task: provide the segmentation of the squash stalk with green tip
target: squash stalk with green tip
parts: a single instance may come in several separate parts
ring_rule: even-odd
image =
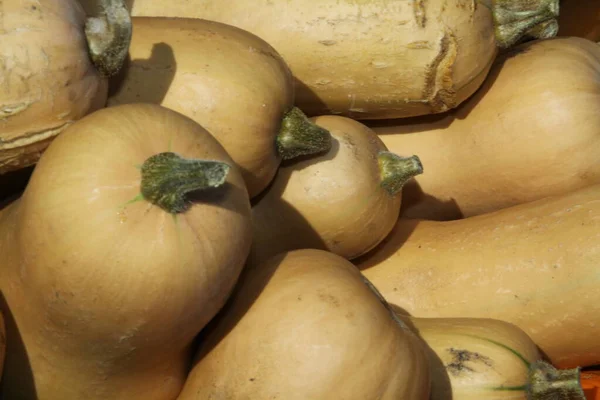
[[[120,75],[113,79],[108,105],[142,102],[159,104],[188,116],[206,128],[223,145],[242,172],[250,197],[254,197],[264,190],[274,177],[281,161],[328,151],[331,145],[331,135],[324,129],[314,125],[294,103],[294,90],[292,76],[286,63],[274,49],[261,38],[235,27],[203,19],[133,18],[133,34],[129,52],[130,60]]]
[[[524,331],[515,325],[501,320],[486,318],[425,318],[409,317],[400,312],[395,313],[416,333],[427,347],[432,384],[431,400],[554,400],[585,400],[579,377],[579,369],[558,370],[544,361],[536,344]],[[397,306],[392,305],[393,310],[400,310]]]
[[[38,163],[22,196],[0,211],[0,252],[3,258],[0,274],[0,312],[12,318],[7,327],[7,354],[0,397],[4,399],[34,400],[75,399],[98,400],[173,400],[180,392],[188,372],[194,338],[223,306],[237,281],[250,247],[251,237],[250,203],[242,176],[225,150],[208,131],[187,117],[158,105],[136,104],[102,109],[73,124],[51,144]]]
[[[84,116],[106,105],[108,86],[106,76],[117,71],[123,62],[129,45],[126,34],[115,34],[131,31],[129,16],[121,0],[103,0],[102,17],[87,18],[80,4],[75,0],[4,0],[2,4],[2,48],[2,63],[5,67],[0,73],[0,118],[2,125],[0,132],[0,174],[22,169],[35,164],[48,145],[67,127]]]
[[[485,80],[492,62],[500,50],[506,49],[526,38],[547,38],[556,35],[559,0],[422,0],[400,1],[378,0],[227,0],[129,0],[132,16],[203,18],[237,26],[264,39],[286,60],[296,80],[296,105],[309,116],[333,114],[347,116],[357,120],[395,118],[440,113],[456,107],[472,95]]]
[[[403,185],[413,177],[424,172],[418,156],[404,157],[390,153],[373,131],[361,123],[343,116],[322,116],[311,119],[316,125],[329,131],[333,140],[329,151],[307,159],[288,161],[281,166],[271,186],[255,201],[252,209],[254,232],[253,244],[248,264],[257,265],[279,252],[305,248],[325,249],[348,259],[359,256],[377,245],[392,229],[399,213]]]

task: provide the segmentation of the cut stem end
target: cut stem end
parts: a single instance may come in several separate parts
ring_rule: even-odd
[[[128,53],[132,34],[132,24],[130,15],[123,0],[101,0],[99,6],[99,15],[95,17],[90,17],[86,20],[85,27],[85,33],[87,40],[90,57],[93,63],[102,76],[109,77],[114,76],[120,69],[124,63]]]
[[[141,168],[141,193],[145,199],[172,214],[180,213],[186,210],[189,203],[186,199],[187,194],[194,191],[220,187],[224,184],[230,168],[228,164],[217,161],[186,159],[175,153],[169,152],[163,152],[150,157],[144,162]]]
[[[564,370],[559,370],[548,363],[543,361],[538,361],[530,365],[529,384],[527,395],[527,400],[585,400],[586,398],[580,383],[580,372],[579,368]]]
[[[393,153],[386,151],[384,151],[379,153],[378,157],[381,179],[380,185],[392,196],[400,192],[405,183],[415,176],[423,173],[423,166],[418,156],[414,155],[410,157],[401,157]]]
[[[284,115],[280,131],[276,138],[276,148],[279,155],[283,160],[289,160],[304,155],[311,155],[329,151],[331,147],[332,140],[329,131],[317,125],[308,119],[306,115],[297,107],[294,107]]]
[[[558,29],[557,18],[559,14],[559,0],[493,0],[493,12],[496,29],[496,38],[498,47],[505,49],[511,47],[524,37],[529,37],[535,39],[544,39],[556,36]]]

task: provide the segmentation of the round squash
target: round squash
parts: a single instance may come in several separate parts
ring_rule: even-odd
[[[2,38],[0,72],[0,121],[0,174],[34,164],[52,140],[69,125],[87,114],[105,105],[107,93],[107,83],[105,77],[115,73],[125,59],[130,35],[130,19],[122,1],[110,0],[102,1],[101,15],[86,19],[84,11],[76,0],[4,0],[2,4]]]
[[[558,34],[561,36],[573,36],[582,37],[596,42],[600,41],[600,2],[596,0],[561,0],[560,5],[560,14],[558,19],[559,27]]]
[[[130,61],[119,79],[111,80],[111,93],[107,105],[141,102],[156,103],[184,114],[199,123],[218,139],[241,170],[251,198],[262,192],[272,179],[282,159],[327,151],[332,143],[329,133],[309,122],[300,110],[293,107],[294,91],[292,77],[288,67],[276,51],[263,40],[236,27],[207,20],[178,18],[133,18],[133,35],[129,51]]]
[[[400,211],[402,185],[412,177],[422,172],[423,168],[417,156],[403,157],[390,153],[372,130],[359,122],[343,116],[321,116],[311,119],[319,126],[329,131],[333,139],[331,149],[323,155],[282,165],[272,184],[253,205],[252,212],[254,233],[249,263],[260,264],[280,252],[305,248],[323,249],[349,259],[359,256],[376,246],[392,229]]]
[[[578,368],[570,370],[559,371],[543,360],[536,345],[527,334],[515,325],[503,321],[486,318],[413,318],[401,316],[404,322],[409,325],[427,345],[432,384],[430,400],[488,400],[585,399],[580,382],[580,372]]]
[[[6,366],[0,397],[8,399],[140,399],[173,400],[180,391],[189,368],[192,340],[224,304],[242,268],[250,247],[251,233],[250,203],[241,175],[222,146],[201,126],[178,113],[156,105],[138,104],[106,108],[90,114],[69,127],[51,144],[38,163],[24,194],[0,213],[0,252],[3,258],[0,276],[0,290],[14,319],[16,331],[9,332]]]
[[[307,249],[280,254],[263,264],[259,270],[244,276],[223,312],[212,322],[202,338],[196,359],[179,400],[225,398],[229,400],[250,399],[329,400],[333,399],[356,400],[376,399],[385,400],[409,399],[414,400],[428,400],[430,391],[429,370],[424,349],[417,338],[370,289],[359,272],[349,261],[326,251]]]
[[[378,248],[355,263],[382,293],[385,299],[417,317],[455,317],[494,318],[515,324],[526,332],[549,358],[553,365],[563,368],[600,364],[600,326],[595,319],[600,313],[600,275],[597,270],[600,259],[600,246],[598,240],[600,233],[600,185],[594,185],[565,195],[552,197],[457,221],[435,221],[400,219],[394,229]]]
[[[416,0],[412,1],[364,0],[227,0],[136,0],[130,2],[132,15],[204,18],[240,27],[264,39],[282,55],[296,78],[296,104],[310,116],[339,114],[357,119],[395,118],[443,112],[455,107],[471,95],[483,82],[499,47],[508,48],[524,35],[552,37],[557,29],[555,18],[558,14],[558,0]]]
[[[492,69],[489,78],[478,93],[458,108],[443,117],[398,121],[389,121],[371,126],[391,152],[404,151],[418,154],[428,170],[404,187],[402,216],[408,218],[448,220],[476,215],[570,191],[600,182],[600,164],[597,162],[600,146],[600,45],[580,38],[556,38],[525,43],[499,59]]]

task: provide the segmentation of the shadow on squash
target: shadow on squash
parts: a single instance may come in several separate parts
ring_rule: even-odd
[[[362,256],[361,256],[351,261],[356,265],[360,265],[360,269],[364,270],[377,265],[384,261],[395,253],[406,241],[421,221],[420,220],[406,219],[400,218],[388,236],[376,247]]]
[[[421,336],[418,329],[413,323],[408,313],[400,307],[394,304],[389,304],[390,307],[396,314],[412,331],[419,339],[426,351],[429,363],[431,386],[430,399],[438,399],[453,400],[451,381],[445,366],[443,362],[439,357]]]
[[[27,185],[35,166],[31,166],[23,169],[13,171],[0,175],[0,209],[22,194]]]
[[[0,379],[0,399],[5,400],[11,400],[3,397],[3,382],[12,381],[17,381],[19,387],[28,389],[22,393],[23,398],[32,399],[37,398],[33,376],[25,347],[20,333],[17,327],[12,313],[5,299],[4,295],[0,291],[0,310],[4,317],[6,332],[6,350],[3,370]],[[11,371],[20,371],[20,374],[16,376],[11,375]],[[22,374],[23,371],[28,373]],[[25,367],[18,367],[20,365]]]
[[[139,69],[137,76],[145,83],[137,86],[141,93],[122,93],[118,104],[140,102],[156,104],[162,103],[174,79],[177,69],[177,62],[172,47],[163,42],[153,44],[151,55],[148,59],[131,59],[129,54],[123,66],[115,76],[110,79],[108,95],[110,104],[110,98],[116,94],[121,88],[127,76],[128,71],[132,69]]]

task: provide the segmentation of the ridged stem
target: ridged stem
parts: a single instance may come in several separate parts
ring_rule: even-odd
[[[186,195],[190,192],[223,186],[230,168],[228,164],[217,161],[186,159],[173,152],[163,152],[150,157],[144,162],[141,168],[141,193],[145,199],[172,214],[180,213],[186,210],[189,203],[186,200]]]
[[[325,152],[330,150],[332,140],[329,131],[317,125],[308,119],[306,115],[297,107],[294,107],[284,115],[280,131],[276,138],[276,146],[278,154],[285,160],[292,159],[304,155],[310,155]]]
[[[495,24],[497,44],[500,48],[509,48],[525,36],[537,39],[546,39],[557,35],[558,27],[557,18],[559,14],[559,0],[492,0],[492,10]]]
[[[586,398],[580,383],[580,372],[579,368],[564,370],[558,370],[548,363],[543,361],[536,361],[530,365],[529,380],[529,384],[527,390],[527,400],[585,400]]]
[[[378,160],[380,171],[381,180],[380,185],[391,195],[397,194],[402,188],[406,182],[415,176],[423,173],[423,166],[418,156],[414,155],[410,157],[401,157],[393,153],[387,151],[383,151],[378,154]]]
[[[87,19],[85,25],[85,34],[87,39],[89,52],[92,61],[102,76],[109,77],[115,75],[123,65],[128,53],[131,40],[132,30],[132,24],[130,15],[125,4],[124,0],[100,0],[98,15]]]

